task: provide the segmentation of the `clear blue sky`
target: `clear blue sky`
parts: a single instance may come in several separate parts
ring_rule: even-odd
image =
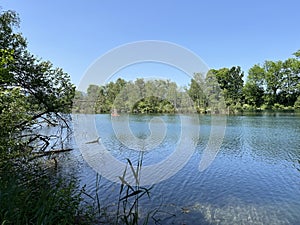
[[[247,69],[257,63],[261,63],[265,60],[283,60],[289,57],[300,48],[300,0],[260,0],[244,1],[238,0],[177,1],[173,0],[161,1],[154,0],[150,1],[141,1],[91,0],[87,1],[79,0],[70,1],[64,0],[41,1],[35,0],[2,0],[0,4],[4,10],[12,9],[18,12],[21,19],[21,26],[20,30],[28,40],[30,51],[46,60],[52,61],[56,66],[61,67],[69,73],[74,83],[78,84],[87,69],[97,58],[113,48],[133,41],[150,40],[160,40],[173,42],[189,49],[201,57],[210,68],[230,67],[236,65],[240,65],[247,75]]]

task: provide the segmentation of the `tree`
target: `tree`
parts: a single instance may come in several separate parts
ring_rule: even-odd
[[[235,67],[233,67],[229,69],[228,68],[224,68],[217,70],[212,70],[211,73],[215,76],[222,91],[222,95],[223,95],[227,106],[229,107],[231,106],[235,107],[242,102],[242,100],[243,78],[244,74],[239,66]]]
[[[140,78],[139,78],[134,81],[136,82],[134,82],[138,89],[138,95],[141,97],[139,98],[144,98],[145,96],[145,83],[144,79]]]
[[[204,92],[205,86],[204,76],[200,73],[195,73],[193,78],[191,79],[191,83],[189,88],[187,91],[189,95],[194,102],[195,105],[198,112],[200,112],[201,108],[205,111],[207,106],[207,101],[206,96]]]
[[[206,94],[207,103],[207,107],[209,108],[212,113],[218,113],[225,112],[225,102],[222,89],[221,88],[218,82],[216,75],[218,72],[218,70],[212,69],[208,71],[208,72],[205,79],[205,89],[204,93]]]
[[[300,58],[300,50],[299,50],[296,52],[292,54],[297,58]]]
[[[260,107],[263,103],[264,90],[265,82],[265,73],[264,69],[257,64],[250,68],[248,74],[247,81],[243,88],[243,94],[245,98],[245,103],[250,105],[251,106],[256,107]]]
[[[279,103],[288,106],[293,106],[295,101],[296,101],[297,97],[300,93],[300,62],[298,59],[294,58],[289,58],[283,62],[283,73],[282,82],[280,90]]]
[[[13,140],[19,144],[18,150],[25,152],[34,150],[44,151],[50,144],[50,137],[36,132],[33,128],[33,124],[40,126],[61,124],[63,126],[67,125],[66,113],[70,112],[75,89],[69,78],[68,74],[64,73],[62,69],[53,67],[52,63],[38,59],[27,50],[27,43],[20,33],[15,33],[14,29],[19,27],[20,20],[15,12],[11,11],[7,11],[0,14],[0,31],[1,67],[0,88],[1,94],[0,111],[2,120],[2,124],[6,122],[5,118],[9,118],[10,112],[15,113],[14,120],[10,121],[10,127],[7,133],[14,134],[5,137],[8,143]],[[7,148],[2,150],[12,152],[10,148]]]
[[[175,109],[177,108],[178,96],[178,88],[176,83],[174,82],[170,82],[168,79],[167,84],[167,90],[166,99],[172,103],[172,104]],[[170,107],[169,105],[168,107]]]
[[[142,112],[146,113],[165,112],[189,112],[195,110],[201,113],[209,111],[216,112],[238,112],[243,110],[242,105],[246,109],[255,109],[262,106],[262,108],[283,108],[286,106],[293,107],[296,100],[300,93],[300,63],[298,51],[295,58],[290,58],[282,62],[265,61],[263,65],[255,64],[249,71],[245,86],[243,79],[244,74],[240,67],[236,66],[229,68],[213,69],[209,70],[205,78],[201,73],[195,73],[188,87],[178,87],[176,83],[169,80],[145,80],[141,78],[127,82],[121,79],[100,87],[93,85],[89,87],[87,96],[82,96],[85,98],[98,92],[98,99],[96,104],[97,112],[109,112],[113,107],[122,112]],[[87,106],[82,108],[89,109]]]
[[[115,106],[115,101],[118,95],[121,91],[126,85],[126,81],[123,79],[119,78],[115,81],[117,82],[112,82],[108,83],[105,87],[107,101],[108,107],[111,111]]]
[[[284,61],[265,61],[262,66],[258,65],[254,65],[249,71],[247,82],[243,90],[245,98],[246,103],[257,107],[263,103],[270,108],[277,104],[277,106],[283,105],[292,107],[300,93],[300,60],[299,62],[300,50],[293,54],[297,57],[295,58],[290,58]]]
[[[35,160],[37,156],[45,155],[45,151],[56,147],[63,142],[63,134],[69,135],[69,113],[71,109],[74,92],[74,87],[68,75],[59,68],[54,68],[50,62],[38,59],[27,50],[27,43],[20,33],[15,33],[14,29],[18,28],[20,20],[16,13],[12,11],[1,12],[0,12],[0,136],[0,220],[8,224],[37,224],[41,223],[62,224],[74,224],[77,216],[81,217],[80,200],[80,192],[76,190],[76,182],[73,178],[61,181],[60,175],[47,172],[47,168],[41,166],[41,160]],[[43,129],[50,126],[57,128],[52,134],[42,134]]]
[[[282,86],[283,76],[284,76],[283,69],[283,62],[281,61],[274,62],[272,61],[265,61],[264,65],[264,69],[265,73],[264,72],[265,78],[264,76],[266,87],[266,103],[269,105],[274,105],[277,101],[277,96],[278,92]]]
[[[127,102],[125,103],[126,105],[126,111],[129,112],[135,112],[135,110],[134,106],[137,102],[141,100],[140,91],[138,86],[136,86],[134,82],[128,82],[126,86]]]
[[[263,103],[263,99],[264,91],[263,89],[253,82],[249,81],[247,81],[243,88],[243,94],[245,99],[245,103],[256,108],[256,107],[260,107]]]
[[[297,110],[300,110],[300,96],[298,96],[298,97],[294,104],[294,108]]]
[[[250,67],[248,74],[247,81],[252,83],[252,84],[257,86],[257,87],[261,89],[265,89],[265,72],[264,68],[259,65],[260,64],[255,64],[251,69]]]

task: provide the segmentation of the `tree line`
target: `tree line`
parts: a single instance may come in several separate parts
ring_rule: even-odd
[[[262,65],[257,64],[250,68],[247,77],[246,82],[244,82],[244,73],[238,65],[230,68],[213,69],[209,70],[207,74],[195,73],[188,87],[180,87],[176,83],[169,80],[146,80],[139,78],[134,81],[126,81],[120,78],[105,85],[90,85],[85,93],[76,91],[73,112],[78,113],[108,113],[115,109],[119,112],[140,113],[183,113],[187,112],[210,113],[219,113],[222,111],[232,113],[247,111],[272,110],[295,110],[300,109],[300,50],[295,53],[293,58],[289,58],[284,61],[265,61]]]
[[[92,85],[89,86],[86,94],[77,91],[75,94],[75,99],[73,107],[73,112],[78,113],[108,113],[115,109],[119,112],[142,113],[173,113],[179,110],[182,112],[187,112],[193,109],[191,107],[192,105],[189,97],[187,94],[182,88],[178,87],[176,83],[169,80],[146,80],[139,78],[134,81],[126,81],[120,77],[114,82],[110,82],[107,84],[102,86]]]

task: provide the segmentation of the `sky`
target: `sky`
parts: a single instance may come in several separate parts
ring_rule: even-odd
[[[119,46],[138,41],[149,40],[155,40],[171,42],[188,49],[200,57],[208,67],[216,69],[225,67],[240,66],[246,75],[249,68],[258,63],[262,63],[266,60],[284,60],[291,57],[293,53],[300,49],[300,0],[258,0],[246,1],[226,0],[194,1],[188,0],[182,1],[170,0],[160,1],[156,0],[144,1],[88,0],[90,1],[76,0],[71,1],[63,0],[42,1],[34,0],[2,0],[0,4],[3,10],[15,10],[21,18],[21,25],[19,31],[27,38],[29,51],[45,60],[50,60],[55,66],[63,68],[71,77],[72,82],[78,85],[91,65],[100,57]],[[130,79],[136,76],[158,76],[164,73],[171,78],[177,79],[181,85],[190,80],[186,78],[182,79],[174,78],[180,76],[181,71],[167,66],[146,64],[144,65],[134,65],[124,68],[114,75]]]

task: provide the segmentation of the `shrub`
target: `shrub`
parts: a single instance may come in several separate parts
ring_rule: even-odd
[[[299,110],[300,108],[300,97],[299,95],[295,103],[294,104],[294,109],[295,109]]]
[[[254,106],[247,104],[245,104],[242,106],[243,110],[248,111],[254,111],[256,108]]]
[[[283,110],[285,108],[284,105],[278,104],[280,103],[275,103],[272,108],[274,110]]]
[[[89,217],[80,207],[81,200],[81,193],[76,184],[75,178],[67,181],[60,178],[53,179],[52,175],[49,172],[41,170],[36,164],[35,166],[22,171],[23,168],[14,169],[8,165],[6,168],[0,168],[0,224],[13,224],[17,225],[32,224],[66,224],[86,224]]]

